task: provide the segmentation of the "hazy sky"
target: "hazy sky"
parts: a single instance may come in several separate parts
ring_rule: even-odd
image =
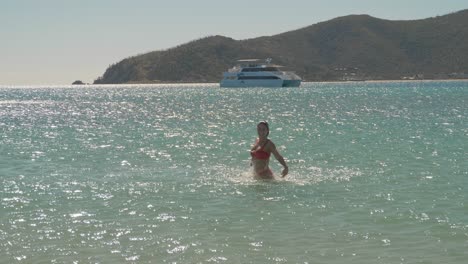
[[[127,57],[151,51],[165,49],[196,39],[212,35],[221,35],[237,39],[242,39],[273,35],[307,26],[341,16],[353,14],[366,14],[383,19],[398,20],[412,20],[442,15],[468,8],[468,0],[328,0],[324,1],[308,0],[238,0],[230,1],[212,0],[75,0],[0,0],[0,85],[69,84],[75,80],[90,82],[102,75],[108,66]]]

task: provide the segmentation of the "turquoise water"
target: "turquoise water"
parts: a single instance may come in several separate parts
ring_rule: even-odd
[[[0,87],[0,263],[333,263],[465,263],[468,254],[468,82],[304,83],[301,88],[273,89],[221,89],[211,84],[139,86],[32,87]],[[270,137],[289,164],[290,176],[274,181],[258,181],[251,178],[248,151],[256,136],[256,122],[268,119],[271,129]],[[278,175],[281,168],[276,160],[271,160],[272,169]]]

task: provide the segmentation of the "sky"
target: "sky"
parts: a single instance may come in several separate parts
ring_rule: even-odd
[[[367,14],[378,18],[392,20],[412,20],[444,15],[468,8],[468,0],[328,0],[324,1],[308,0],[238,0],[232,1],[214,0],[66,0],[0,0],[0,85],[53,85],[70,84],[77,79],[89,84],[105,72],[108,66],[128,57],[152,51],[167,49],[199,38],[216,35],[220,35],[237,39],[244,39],[274,35],[284,32],[297,29],[338,17],[354,14]]]

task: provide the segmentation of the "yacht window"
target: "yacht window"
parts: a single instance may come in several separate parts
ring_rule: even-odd
[[[279,77],[275,76],[239,76],[238,80],[267,80],[276,79],[280,79]]]
[[[263,68],[244,68],[243,67],[242,72],[274,72],[278,71],[278,69],[274,67],[267,67]]]

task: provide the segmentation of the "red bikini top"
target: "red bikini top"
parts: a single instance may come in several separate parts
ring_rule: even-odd
[[[269,159],[271,153],[264,151],[263,148],[268,144],[269,140],[267,140],[261,147],[256,150],[251,150],[250,155],[251,153],[252,158],[263,160]],[[258,143],[258,138],[257,141]]]

